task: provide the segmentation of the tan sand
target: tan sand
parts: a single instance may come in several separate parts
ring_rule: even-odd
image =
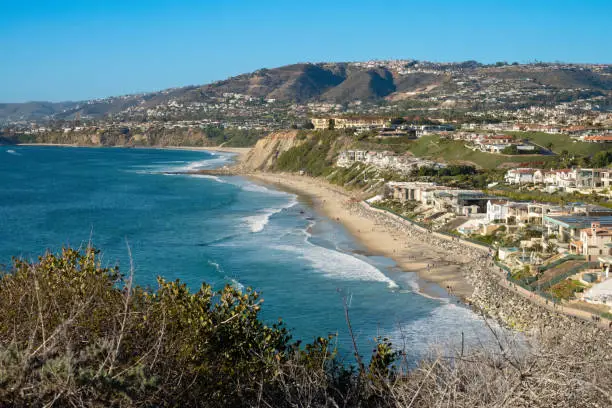
[[[421,242],[415,242],[415,238],[409,236],[399,228],[395,228],[384,225],[371,218],[362,215],[350,209],[351,200],[360,200],[364,197],[354,196],[340,187],[332,185],[322,180],[309,177],[290,174],[274,173],[255,173],[248,176],[254,180],[277,186],[282,189],[293,191],[311,198],[315,208],[330,218],[342,223],[352,235],[358,239],[373,255],[381,255],[394,259],[403,270],[417,273],[424,280],[434,282],[448,290],[453,294],[465,299],[471,296],[473,288],[464,278],[459,268],[460,264],[468,262],[457,255]]]

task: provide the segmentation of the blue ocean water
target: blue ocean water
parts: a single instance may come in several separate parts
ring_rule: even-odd
[[[58,251],[63,245],[80,246],[90,243],[102,250],[104,263],[110,266],[118,265],[127,273],[130,264],[127,245],[131,248],[137,284],[156,286],[156,276],[184,281],[195,291],[204,281],[218,288],[228,283],[240,288],[250,286],[264,294],[263,317],[272,323],[281,316],[296,338],[310,341],[314,336],[338,333],[338,348],[348,357],[352,352],[343,308],[347,303],[360,352],[369,356],[376,336],[387,336],[406,351],[409,359],[415,360],[427,352],[432,344],[459,347],[463,331],[468,343],[477,343],[488,336],[488,329],[474,313],[449,297],[431,298],[417,294],[419,279],[414,273],[400,271],[391,259],[361,255],[363,250],[341,225],[316,213],[296,196],[237,177],[166,175],[166,171],[217,167],[233,160],[229,154],[177,150],[0,146],[0,264],[9,264],[13,255],[33,259],[47,250]]]

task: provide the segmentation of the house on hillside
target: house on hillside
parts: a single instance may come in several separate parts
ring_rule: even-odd
[[[416,127],[416,137],[420,138],[420,137],[432,134],[437,134],[443,132],[450,132],[454,131],[454,126],[445,124],[446,125],[424,125]]]
[[[381,117],[336,117],[338,118],[333,118],[334,122],[334,129],[353,129],[362,130],[379,129],[383,128],[391,121],[387,118]]]
[[[316,130],[322,130],[329,129],[331,124],[332,120],[331,118],[312,118],[311,121],[313,123],[315,131]]]
[[[608,143],[612,143],[612,135],[604,135],[600,136],[586,136],[582,139],[584,142],[591,143],[603,143],[601,144]]]
[[[376,138],[395,138],[412,139],[416,139],[416,131],[413,129],[402,130],[398,129],[391,129],[385,128],[377,133]]]
[[[337,160],[336,166],[341,167],[348,167],[352,166],[356,162],[364,162],[368,153],[367,151],[361,150],[347,150],[341,152]]]
[[[544,176],[543,172],[539,169],[527,168],[518,168],[514,169],[511,169],[507,171],[504,177],[504,181],[509,184],[537,184],[542,183]]]

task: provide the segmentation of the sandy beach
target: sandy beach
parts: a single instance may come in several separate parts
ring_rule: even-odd
[[[382,255],[393,259],[404,271],[415,272],[424,280],[436,283],[453,294],[465,299],[471,296],[473,288],[465,279],[460,269],[460,265],[470,262],[468,258],[456,254],[417,240],[404,231],[379,222],[375,218],[365,216],[363,212],[355,211],[355,204],[364,197],[353,196],[338,186],[332,185],[322,180],[292,174],[274,173],[254,173],[249,175],[251,179],[273,185],[279,188],[307,196],[311,199],[315,208],[330,218],[343,224],[351,234],[369,250],[372,255]]]

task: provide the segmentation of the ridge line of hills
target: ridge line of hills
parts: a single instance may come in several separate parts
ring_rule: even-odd
[[[161,91],[74,102],[46,102],[0,103],[0,122],[71,119],[78,115],[84,118],[100,119],[118,116],[124,119],[132,117],[134,112],[145,113],[160,106],[177,105],[205,105],[227,95],[238,95],[258,101],[271,101],[295,104],[324,103],[344,105],[355,103],[391,104],[413,99],[451,97],[459,101],[470,99],[467,94],[491,88],[491,92],[519,92],[537,94],[543,89],[552,95],[566,92],[565,99],[600,97],[610,98],[612,94],[612,65],[600,64],[555,64],[536,63],[523,65],[500,63],[493,65],[485,65],[472,61],[460,63],[437,63],[409,60],[326,63],[301,63],[269,69],[262,69],[208,84],[166,89]],[[526,98],[521,106],[540,102]],[[465,103],[467,109],[475,108]]]

